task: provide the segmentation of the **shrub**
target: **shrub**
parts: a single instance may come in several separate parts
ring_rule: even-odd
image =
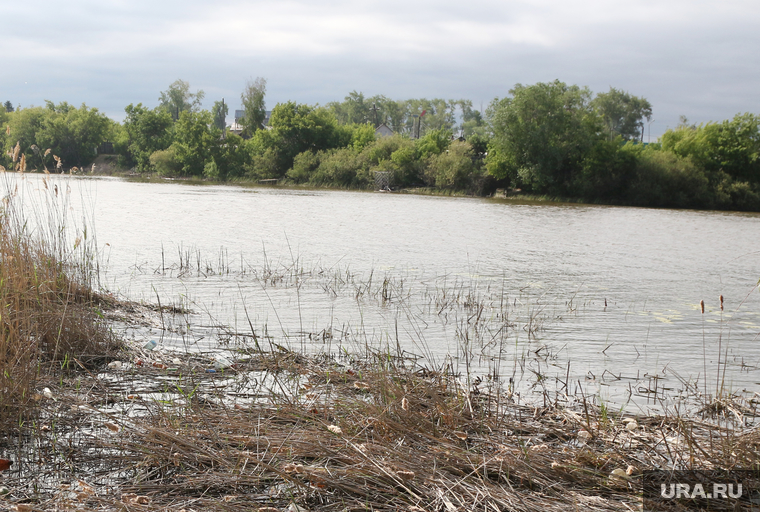
[[[317,185],[328,184],[343,187],[359,187],[363,188],[369,185],[366,160],[360,153],[350,148],[343,148],[319,153],[319,165],[312,175],[310,182]]]
[[[451,143],[451,131],[444,129],[437,130],[431,130],[426,133],[426,135],[417,141],[417,151],[421,158],[426,158],[435,155],[439,155],[448,149]]]
[[[149,158],[150,164],[157,173],[163,176],[175,176],[181,174],[182,168],[182,164],[178,157],[176,150],[176,146],[174,144],[165,150],[158,150],[151,154]]]
[[[311,178],[313,173],[319,165],[320,161],[316,153],[309,151],[301,152],[294,158],[293,167],[286,172],[286,177],[296,183],[307,183]]]
[[[274,149],[270,148],[259,154],[254,154],[251,158],[251,163],[245,166],[246,173],[250,178],[257,179],[271,179],[281,177],[280,171],[280,162],[277,154]]]
[[[374,144],[367,146],[363,151],[370,165],[377,166],[382,160],[390,160],[393,153],[402,147],[409,147],[414,148],[414,141],[400,135],[396,134],[389,137],[382,137],[376,140]]]
[[[574,178],[572,193],[587,199],[618,199],[623,196],[636,170],[637,158],[634,144],[629,143],[622,147],[622,138],[618,136],[615,140],[600,140],[588,151],[583,160],[580,171]]]
[[[398,186],[408,186],[416,184],[420,181],[423,164],[418,155],[416,149],[413,145],[403,145],[391,154],[392,170],[392,182]]]
[[[668,151],[654,150],[646,150],[641,152],[636,165],[636,174],[626,194],[629,200],[635,204],[645,206],[664,206],[688,208],[693,207],[706,207],[712,204],[714,197],[710,190],[707,175],[688,157],[682,158]]]
[[[476,168],[473,162],[473,154],[471,146],[466,142],[462,142],[456,141],[450,145],[449,149],[439,154],[430,157],[425,172],[425,178],[427,183],[437,187],[449,189],[464,189],[468,187],[472,175]]]

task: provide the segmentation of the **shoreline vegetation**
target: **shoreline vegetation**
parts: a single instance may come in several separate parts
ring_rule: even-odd
[[[475,110],[469,100],[418,99],[392,100],[380,95],[367,98],[353,90],[343,101],[314,106],[288,101],[265,111],[266,79],[250,81],[240,99],[245,109],[228,125],[229,108],[220,100],[209,110],[200,109],[203,91],[191,92],[189,84],[179,79],[160,95],[158,108],[129,104],[124,122],[116,123],[92,107],[48,102],[45,107],[13,108],[8,101],[0,115],[2,152],[0,166],[8,170],[110,174],[244,184],[275,183],[286,186],[364,190],[387,190],[448,195],[489,196],[502,194],[533,199],[631,206],[760,211],[760,116],[745,112],[725,121],[694,125],[683,116],[678,127],[666,131],[655,143],[643,143],[653,121],[653,108],[646,99],[612,88],[607,92],[594,94],[587,88],[558,81],[514,86],[505,97],[494,99],[486,109]]]
[[[97,290],[97,255],[93,236],[69,222],[66,184],[46,177],[39,191],[47,200],[21,211],[16,189],[5,194],[0,212],[1,307],[0,356],[0,457],[14,463],[0,474],[0,506],[19,511],[50,510],[149,510],[354,511],[431,511],[641,510],[644,470],[756,470],[760,454],[760,432],[756,427],[758,401],[717,389],[715,395],[702,394],[696,385],[686,387],[696,409],[677,402],[660,415],[644,416],[615,411],[585,395],[568,379],[535,403],[521,403],[505,376],[496,374],[486,378],[427,365],[410,353],[398,350],[309,354],[284,347],[254,330],[232,336],[221,349],[206,353],[118,338],[113,322],[163,325],[163,315],[180,312],[173,308],[128,303]],[[663,504],[661,510],[680,510],[686,498]]]

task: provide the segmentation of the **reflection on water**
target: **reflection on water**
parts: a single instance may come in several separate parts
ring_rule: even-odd
[[[718,386],[717,371],[725,372],[725,385],[733,390],[758,389],[760,357],[760,296],[755,289],[760,273],[760,217],[753,214],[569,205],[530,205],[497,200],[430,197],[353,192],[311,191],[125,182],[117,179],[70,178],[74,210],[91,217],[108,270],[102,280],[111,289],[134,299],[186,304],[197,313],[182,320],[192,326],[196,342],[205,326],[224,325],[236,333],[265,332],[279,343],[310,350],[388,346],[423,354],[437,364],[499,369],[500,375],[558,375],[597,389],[603,397],[620,400],[644,378],[657,376],[675,390],[683,386],[679,378],[703,386],[706,369],[711,390]],[[26,176],[29,187],[39,187],[40,176]],[[725,310],[721,312],[717,296],[725,296]],[[218,341],[206,332],[201,343]],[[699,300],[705,300],[706,310],[702,315]]]

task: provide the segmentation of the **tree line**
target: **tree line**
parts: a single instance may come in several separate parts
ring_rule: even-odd
[[[201,109],[204,91],[191,91],[189,84],[179,79],[160,94],[157,108],[129,104],[123,124],[114,122],[94,108],[48,103],[42,107],[0,109],[0,120],[4,125],[2,166],[16,169],[23,158],[26,166],[41,169],[58,165],[86,167],[95,159],[95,149],[102,141],[112,141],[122,167],[164,176],[195,177],[222,181],[276,179],[296,184],[353,188],[373,188],[378,171],[386,174],[393,188],[424,187],[486,195],[500,188],[527,194],[631,205],[760,210],[759,116],[739,113],[734,119],[694,126],[684,119],[677,128],[667,130],[657,143],[643,144],[645,130],[652,117],[652,105],[645,99],[614,88],[595,95],[587,88],[558,81],[514,86],[506,97],[494,99],[485,109],[476,110],[469,100],[419,99],[393,100],[381,95],[369,97],[353,90],[341,101],[320,106],[286,102],[275,105],[266,123],[266,79],[248,81],[240,98],[243,108],[239,134],[231,132],[226,121],[230,109],[224,101],[216,101],[210,110]],[[392,136],[376,137],[376,127],[383,124],[393,131]]]

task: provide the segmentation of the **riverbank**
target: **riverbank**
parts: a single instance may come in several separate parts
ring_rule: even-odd
[[[410,354],[306,355],[277,347],[270,351],[265,339],[237,340],[235,348],[211,354],[182,354],[163,347],[147,350],[132,342],[116,358],[94,370],[74,368],[48,376],[37,422],[25,426],[18,437],[4,439],[2,453],[14,460],[13,470],[2,473],[3,502],[19,510],[189,510],[330,511],[334,510],[423,511],[641,510],[644,470],[753,469],[760,455],[760,437],[753,425],[757,404],[725,397],[706,405],[697,417],[670,415],[645,417],[620,414],[571,394],[547,396],[542,404],[522,404],[510,392],[508,382],[475,379],[419,365]]]
[[[519,189],[499,188],[493,187],[475,194],[464,190],[420,186],[418,187],[406,187],[380,191],[384,193],[444,197],[490,198],[519,204],[586,205],[678,209],[684,209],[679,206],[642,205],[613,199],[607,200],[528,193]],[[252,188],[262,187],[269,188],[273,187],[287,190],[377,192],[377,190],[364,188],[340,187],[327,185],[297,184],[284,179],[278,180],[261,180],[241,178],[220,181],[199,177],[163,177],[155,173],[139,173],[132,169],[125,169],[109,164],[105,166],[96,166],[94,172],[84,172],[79,174],[115,177],[141,183],[154,183],[177,182],[193,185],[225,185]],[[691,207],[686,209],[711,211],[715,209]],[[110,155],[101,155],[100,158],[117,158]],[[719,208],[715,211],[722,210],[734,211],[729,208]]]

